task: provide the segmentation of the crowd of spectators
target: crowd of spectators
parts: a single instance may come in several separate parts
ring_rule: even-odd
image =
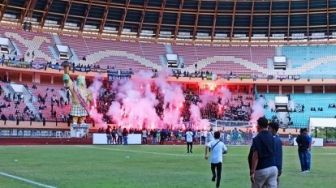
[[[32,94],[37,97],[37,101],[32,101],[38,109],[38,115],[39,119],[43,120],[44,119],[47,121],[54,121],[67,122],[69,118],[68,115],[70,111],[69,98],[68,92],[63,88],[58,87],[52,88],[50,86],[46,86],[38,85],[40,86],[33,85],[31,86]],[[60,93],[64,93],[63,97]]]
[[[122,129],[121,127],[112,127],[108,126],[106,129],[102,128],[98,128],[98,133],[105,133],[111,136],[111,144],[123,144],[123,138],[129,134],[141,134],[142,144],[159,144],[176,143],[176,144],[180,143],[184,143],[186,136],[186,130],[178,129],[136,129],[130,128],[128,131],[126,128]],[[234,128],[230,130],[220,130],[221,135],[219,139],[226,144],[237,145],[250,144],[254,135],[257,134],[250,129],[246,130],[242,130]],[[207,142],[209,133],[209,130],[196,130],[192,129],[193,135],[193,142],[203,144]]]
[[[0,103],[0,117],[5,123],[7,120],[14,121],[21,121],[28,120],[35,115],[33,113],[26,105],[24,101],[24,98],[22,94],[9,93],[5,93],[2,87],[5,87],[5,85],[1,85],[3,86],[0,86],[0,98],[1,96]]]
[[[31,101],[37,109],[38,113],[34,113],[27,106],[23,112],[18,112],[12,115],[8,119],[15,119],[35,121],[50,121],[69,122],[70,117],[68,116],[70,110],[69,103],[69,97],[59,95],[59,90],[67,95],[67,91],[58,87],[51,86],[48,88],[37,85],[26,86],[27,89],[31,90],[34,97],[32,97]],[[235,120],[248,121],[251,111],[251,101],[254,99],[249,95],[242,94],[244,95],[237,94],[221,108],[218,107],[221,99],[219,97],[218,102],[210,102],[201,108],[201,112],[202,118],[210,119]],[[115,93],[111,91],[110,84],[104,84],[104,86],[99,93],[99,96],[97,97],[95,106],[98,112],[103,115],[103,121],[109,124],[114,123],[106,114],[112,102],[115,98]],[[103,68],[98,65],[83,65],[71,63],[70,66],[72,72],[78,71],[85,72],[95,71],[96,72],[105,72],[116,73],[117,77],[122,73],[118,70],[115,70],[112,66]],[[190,115],[189,108],[192,103],[195,104],[200,102],[199,93],[195,92],[196,91],[185,90],[185,97],[186,101],[181,111],[183,119],[186,122],[190,121]],[[187,72],[175,71],[174,75],[178,77],[180,76],[187,77],[198,77],[204,79],[212,79],[213,75],[211,72],[205,71],[196,71],[191,73]],[[39,69],[47,69],[49,68],[61,71],[63,68],[61,63],[52,63],[50,62],[42,63],[31,61],[30,64],[30,68]],[[164,109],[163,104],[163,96],[157,91],[157,98],[159,102],[155,108],[158,115],[162,115]],[[35,52],[27,52],[26,56],[33,56]],[[88,122],[94,123],[89,117],[87,121]],[[2,62],[5,62],[5,56],[2,56]],[[132,70],[130,69],[128,74],[133,74]],[[8,61],[16,61],[16,59],[11,59]],[[153,72],[157,74],[157,70],[153,70]],[[25,103],[22,99],[19,103]],[[10,81],[7,77],[6,81]],[[36,100],[32,100],[35,96]],[[24,62],[24,59],[19,60]]]
[[[67,122],[69,119],[69,114],[70,110],[69,99],[60,95],[60,92],[64,92],[66,97],[66,91],[62,88],[54,86],[47,86],[34,84],[32,85],[23,84],[24,88],[28,91],[25,93],[17,93],[8,89],[6,93],[4,87],[10,86],[8,82],[1,82],[0,91],[0,116],[1,120],[6,121],[8,120],[20,122],[19,121],[42,121],[44,122],[49,121]]]

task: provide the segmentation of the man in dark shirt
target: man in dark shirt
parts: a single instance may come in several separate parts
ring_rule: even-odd
[[[277,133],[279,128],[279,124],[275,122],[271,122],[269,125],[269,130],[272,134],[274,139],[274,152],[275,164],[278,170],[278,176],[277,181],[279,187],[279,177],[281,176],[282,172],[282,142],[278,134]]]
[[[112,144],[112,130],[111,126],[108,126],[106,130],[107,142],[107,144]]]
[[[310,162],[311,156],[310,152],[311,148],[311,138],[309,137],[307,128],[303,128],[301,129],[300,130],[300,134],[296,139],[296,141],[298,145],[298,151],[301,167],[301,171],[304,172],[309,172],[310,170]]]
[[[274,152],[274,139],[272,135],[268,130],[268,121],[265,117],[258,118],[258,124],[257,129],[259,133],[253,140],[252,144],[248,158],[250,169],[250,177],[252,185],[252,188],[260,188],[264,187],[273,188],[277,188],[277,179],[278,171],[275,165]]]

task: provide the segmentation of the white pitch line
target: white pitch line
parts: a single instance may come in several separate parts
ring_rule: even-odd
[[[193,154],[187,155],[189,154],[176,154],[170,153],[154,152],[145,151],[131,150],[124,149],[110,148],[104,148],[92,146],[83,146],[79,145],[78,147],[86,148],[97,149],[105,150],[116,151],[126,152],[139,153],[148,154],[159,155],[170,156],[185,157],[196,156],[200,156],[202,155]]]
[[[34,181],[24,178],[9,174],[8,173],[0,172],[0,175],[14,179],[25,182],[29,184],[35,185],[40,187],[49,188],[56,188],[58,187],[48,185]]]
[[[186,157],[201,157],[205,155],[201,154],[176,154],[172,153],[156,152],[145,151],[133,150],[125,149],[109,148],[92,146],[80,145],[78,145],[78,147],[85,148],[97,149],[102,150],[118,151],[123,152],[141,153],[145,154],[149,154],[165,156],[169,156]],[[313,151],[312,155],[315,156],[335,156],[336,154],[336,153],[314,153]],[[226,155],[233,156],[246,156],[248,155],[233,153],[229,153]],[[284,155],[289,156],[297,156],[297,154],[288,154],[285,152],[284,151]]]

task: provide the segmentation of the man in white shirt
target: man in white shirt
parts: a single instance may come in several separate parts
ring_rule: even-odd
[[[187,153],[190,153],[188,152],[192,153],[193,138],[193,131],[192,133],[191,129],[188,129],[186,133],[186,137],[187,149]]]
[[[227,148],[223,142],[219,140],[220,136],[220,132],[216,131],[214,134],[214,139],[216,140],[211,141],[206,145],[205,150],[205,158],[207,161],[208,157],[208,150],[211,150],[211,156],[210,161],[211,165],[212,177],[212,181],[216,181],[216,188],[219,188],[221,179],[221,175],[223,158],[223,154],[227,152]]]
[[[147,131],[148,130],[144,129],[142,131],[142,142],[143,144],[147,144]]]
[[[206,144],[207,144],[212,141],[214,140],[214,136],[212,130],[213,132],[212,127],[207,134],[206,140],[207,138]]]

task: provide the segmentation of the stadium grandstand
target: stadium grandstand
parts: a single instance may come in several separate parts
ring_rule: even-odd
[[[336,154],[333,148],[316,149],[316,173],[302,178],[295,175],[294,140],[304,128],[308,128],[314,146],[336,146],[336,0],[0,0],[0,145],[28,145],[23,147],[0,146],[0,187],[23,187],[27,185],[41,187],[73,187],[182,187],[209,187],[207,176],[199,159],[203,156],[203,145],[213,137],[213,132],[220,131],[220,140],[232,148],[223,163],[225,187],[249,187],[249,178],[241,166],[246,164],[246,146],[238,147],[234,145],[249,145],[258,133],[257,121],[261,116],[280,125],[278,133],[283,144],[291,147],[284,147],[284,169],[281,182],[281,187],[334,187],[334,169],[326,166],[333,163],[329,157]],[[193,142],[199,144],[189,156],[181,146],[186,143],[191,133]],[[167,146],[116,146],[116,145],[171,145]],[[36,182],[29,179],[41,181],[48,184]],[[109,164],[114,168],[112,174]],[[44,146],[49,144],[62,146]]]
[[[58,125],[64,135],[70,123],[71,101],[68,92],[63,86],[63,61],[69,61],[73,79],[79,75],[86,75],[88,84],[94,82],[96,76],[102,77],[103,86],[96,96],[98,101],[98,112],[102,116],[101,120],[87,119],[93,133],[103,125],[117,123],[107,114],[113,101],[117,101],[117,90],[111,90],[113,83],[119,80],[136,78],[138,73],[145,71],[153,73],[156,78],[168,69],[169,75],[166,79],[182,86],[187,108],[193,103],[199,106],[205,93],[209,91],[214,92],[223,87],[229,90],[230,97],[241,104],[229,103],[211,102],[199,108],[203,118],[210,120],[212,125],[251,125],[251,116],[254,110],[252,106],[260,98],[264,99],[264,114],[269,118],[279,120],[286,129],[290,130],[309,126],[309,119],[313,117],[333,118],[336,114],[333,101],[335,72],[335,32],[336,13],[333,11],[336,5],[333,1],[326,0],[316,1],[190,1],[169,0],[155,1],[148,0],[64,1],[52,1],[23,0],[9,1],[3,0],[1,4],[0,17],[0,41],[2,57],[1,64],[2,81],[1,85],[3,96],[1,103],[3,108],[10,107],[9,111],[2,110],[2,118],[19,124],[30,125],[40,122],[51,126]],[[287,105],[285,115],[278,111],[276,100],[279,96],[287,96]],[[190,122],[190,112],[184,108],[183,122]],[[7,127],[2,134],[9,135],[13,127]],[[218,110],[212,110],[211,105],[218,105]],[[61,122],[67,122],[67,125],[59,126]],[[309,103],[305,102],[307,98],[312,99]],[[157,105],[155,110],[160,114]]]

